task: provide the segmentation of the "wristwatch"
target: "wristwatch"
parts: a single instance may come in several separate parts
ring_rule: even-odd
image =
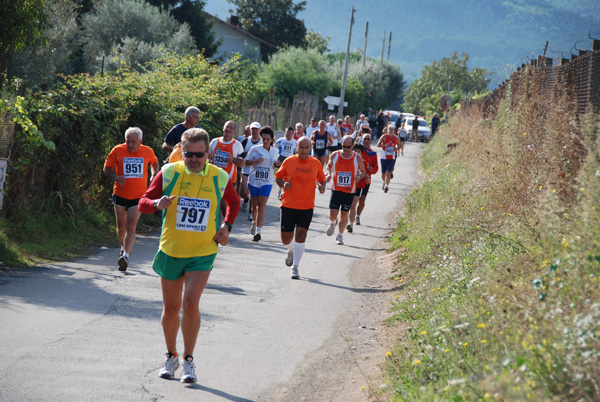
[[[154,209],[158,209],[157,205],[158,205],[159,200],[155,200],[153,205]]]
[[[226,226],[228,230],[228,232],[231,232],[232,228],[232,225],[226,222],[223,222],[221,227]]]

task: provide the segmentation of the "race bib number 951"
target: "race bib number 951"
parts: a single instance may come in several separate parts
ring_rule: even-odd
[[[209,200],[193,198],[179,197],[177,207],[177,218],[176,229],[180,230],[200,232],[206,232],[208,223],[211,201]]]
[[[143,158],[125,157],[127,158],[123,158],[123,176],[126,178],[143,178],[143,170],[144,162]]]

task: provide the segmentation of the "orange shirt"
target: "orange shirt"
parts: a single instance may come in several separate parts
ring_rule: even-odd
[[[120,197],[131,200],[138,199],[146,192],[148,184],[148,165],[155,165],[158,161],[152,149],[142,144],[136,153],[130,153],[125,143],[114,147],[109,154],[104,165],[110,169],[116,168],[116,174],[120,176],[124,176],[126,180],[126,185],[120,186],[115,182],[113,190],[114,194]]]
[[[358,170],[358,154],[352,151],[352,154],[348,159],[344,158],[341,151],[335,151],[331,156],[331,161],[333,165],[331,181],[331,190],[349,193],[354,193],[356,190],[356,178]]]
[[[326,180],[323,171],[322,166],[318,159],[311,157],[305,160],[301,160],[298,155],[294,155],[285,159],[274,177],[287,181],[289,180],[291,186],[289,190],[284,190],[282,194],[281,203],[281,207],[303,210],[310,209],[314,209],[315,197],[315,189],[317,184]]]

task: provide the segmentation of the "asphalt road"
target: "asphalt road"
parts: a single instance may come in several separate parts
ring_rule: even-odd
[[[300,270],[301,280],[291,280],[284,262],[286,250],[280,242],[277,191],[273,190],[267,206],[267,215],[260,243],[252,243],[246,213],[240,212],[228,246],[221,248],[208,284],[200,303],[203,320],[195,353],[197,384],[183,384],[177,381],[157,378],[165,350],[160,321],[162,302],[158,277],[150,267],[158,245],[158,234],[138,237],[126,275],[116,270],[117,249],[103,250],[85,259],[24,270],[3,270],[0,276],[0,401],[175,401],[190,400],[213,401],[255,401],[286,383],[306,356],[321,347],[332,334],[336,319],[349,308],[353,294],[365,290],[351,286],[348,277],[350,268],[371,251],[378,240],[387,236],[396,223],[390,218],[400,205],[402,195],[415,182],[422,145],[413,143],[406,146],[405,157],[400,157],[388,194],[382,193],[380,174],[375,175],[359,225],[352,234],[344,233],[345,245],[341,246],[325,234],[330,191],[316,197],[316,208]]]

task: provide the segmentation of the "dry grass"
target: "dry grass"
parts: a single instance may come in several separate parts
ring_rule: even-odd
[[[533,400],[600,401],[600,291],[600,138],[600,124],[597,116],[589,115],[579,121],[573,119],[568,99],[536,95],[541,90],[531,75],[529,82],[500,102],[492,115],[473,107],[458,114],[430,145],[421,162],[428,179],[409,199],[406,214],[392,240],[394,248],[400,250],[400,262],[394,274],[395,279],[407,283],[406,290],[394,298],[390,324],[409,328],[398,333],[399,342],[389,354],[389,385],[394,393],[394,400]]]

